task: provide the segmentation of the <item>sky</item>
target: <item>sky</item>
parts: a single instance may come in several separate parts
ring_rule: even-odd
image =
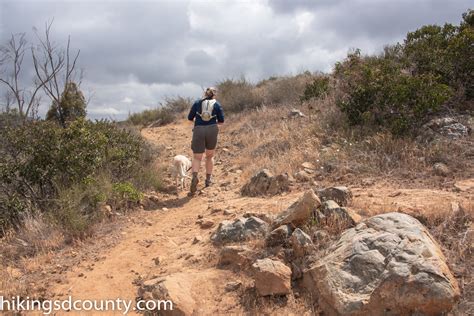
[[[84,72],[81,89],[89,100],[87,112],[90,118],[124,119],[131,113],[157,107],[165,98],[179,95],[196,99],[200,97],[204,88],[225,79],[244,77],[255,83],[270,76],[294,75],[306,70],[330,72],[335,62],[344,58],[351,49],[360,48],[365,54],[378,53],[385,45],[403,41],[406,33],[427,24],[459,23],[461,16],[473,4],[466,0],[236,0],[136,0],[107,1],[103,0],[0,0],[0,45],[4,45],[13,33],[25,33],[31,44],[36,42],[34,28],[42,33],[46,22],[53,21],[51,35],[56,45],[65,47],[68,35],[71,39],[71,51],[81,50],[78,65]],[[34,73],[27,55],[22,77],[25,84],[33,80]],[[49,105],[44,97],[39,113],[44,115]]]

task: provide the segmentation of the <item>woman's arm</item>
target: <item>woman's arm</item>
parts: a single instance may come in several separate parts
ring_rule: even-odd
[[[224,122],[224,113],[222,107],[219,103],[215,104],[217,105],[216,109],[217,121],[218,124],[223,124]]]
[[[196,115],[197,107],[197,100],[192,106],[188,115],[188,119],[189,121],[193,121]]]

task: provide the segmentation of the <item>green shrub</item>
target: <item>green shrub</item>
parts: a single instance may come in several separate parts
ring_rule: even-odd
[[[68,82],[62,94],[58,105],[56,101],[54,101],[46,115],[46,120],[53,120],[64,125],[64,123],[73,121],[79,118],[84,118],[86,115],[86,101],[84,96],[80,90],[77,84],[73,82]]]
[[[350,55],[342,62],[336,64],[335,75],[337,86],[336,96],[337,102],[352,124],[361,124],[387,127],[396,134],[405,134],[414,131],[433,115],[439,114],[444,111],[450,111],[472,106],[471,102],[474,95],[474,78],[472,74],[474,66],[474,55],[471,50],[474,44],[473,11],[470,10],[463,14],[463,20],[458,27],[447,23],[443,26],[431,25],[424,26],[413,32],[408,33],[404,43],[386,47],[382,56],[361,57],[359,49]]]
[[[432,74],[421,74],[413,75],[405,71],[397,60],[384,57],[360,57],[360,51],[349,55],[345,61],[336,65],[335,77],[339,81],[337,103],[348,118],[351,124],[364,124],[388,127],[394,134],[404,134],[416,129],[422,121],[427,119],[427,114],[433,114],[439,111],[441,106],[452,94],[452,89],[445,84],[439,82],[439,77]]]
[[[143,197],[143,195],[134,185],[129,182],[122,182],[113,184],[112,191],[112,197],[109,202],[114,206],[115,209],[128,209],[132,206],[138,204]]]
[[[458,27],[447,23],[443,26],[433,25],[426,25],[415,31],[408,33],[404,43],[404,54],[412,67],[414,72],[418,74],[431,74],[440,78],[440,82],[450,86],[450,87],[461,91],[467,100],[472,100],[474,96],[474,79],[472,75],[474,67],[474,55],[472,51],[474,43],[474,11],[469,10],[463,14],[463,20]]]
[[[23,125],[0,128],[1,142],[0,147],[0,176],[1,184],[0,200],[1,226],[8,227],[16,224],[22,212],[41,210],[45,212],[56,209],[60,218],[57,223],[65,225],[70,222],[79,226],[83,225],[82,215],[89,219],[94,212],[97,202],[109,198],[112,194],[94,188],[94,182],[99,177],[106,176],[109,182],[116,183],[129,181],[140,183],[143,189],[152,184],[155,190],[158,183],[157,177],[150,176],[147,182],[136,178],[150,171],[153,156],[149,147],[140,136],[124,129],[117,128],[114,124],[106,121],[91,122],[79,118],[64,128],[53,122],[45,121],[34,121]],[[77,214],[70,213],[77,209]],[[92,195],[96,190],[98,195]]]
[[[315,77],[312,82],[307,84],[305,87],[303,94],[300,99],[302,101],[308,101],[314,98],[320,98],[327,94],[329,90],[329,78],[327,77]]]

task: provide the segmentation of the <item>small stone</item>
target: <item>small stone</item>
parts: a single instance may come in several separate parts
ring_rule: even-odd
[[[255,284],[257,291],[260,296],[279,295],[285,295],[290,293],[291,289],[291,269],[280,261],[264,258],[266,259],[257,260],[252,266],[254,270],[255,280]]]
[[[153,226],[153,222],[149,221],[151,220],[146,220],[145,223],[149,226]]]
[[[210,213],[213,214],[217,213],[222,212],[222,209],[220,208],[215,207],[217,208],[211,208]]]
[[[223,214],[227,216],[230,215],[234,215],[235,213],[227,209],[225,209],[223,213]]]
[[[200,227],[203,229],[208,229],[214,226],[215,225],[214,221],[210,220],[204,220],[200,223]]]
[[[450,170],[446,164],[442,163],[437,163],[433,165],[433,170],[436,175],[445,177],[449,175],[450,174]]]
[[[316,166],[313,163],[309,162],[305,162],[301,164],[301,167],[305,169],[316,170]]]
[[[199,236],[195,236],[193,240],[192,244],[196,244],[202,241],[203,240],[202,236],[198,235]]]
[[[311,180],[311,176],[308,172],[304,171],[299,171],[294,174],[294,178],[300,182],[307,182]]]
[[[241,286],[243,284],[239,281],[234,281],[236,282],[230,282],[226,284],[225,289],[226,292],[230,292],[238,290]]]

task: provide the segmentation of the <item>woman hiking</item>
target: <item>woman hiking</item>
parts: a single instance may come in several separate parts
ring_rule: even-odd
[[[224,115],[222,107],[216,99],[217,89],[211,86],[205,90],[203,98],[194,102],[188,115],[188,120],[194,121],[194,124],[191,148],[193,152],[192,167],[192,177],[190,189],[190,195],[194,195],[197,190],[197,186],[199,181],[198,177],[198,173],[204,153],[206,157],[206,174],[205,187],[211,186],[211,180],[214,162],[213,159],[217,142],[219,125],[224,123]]]

